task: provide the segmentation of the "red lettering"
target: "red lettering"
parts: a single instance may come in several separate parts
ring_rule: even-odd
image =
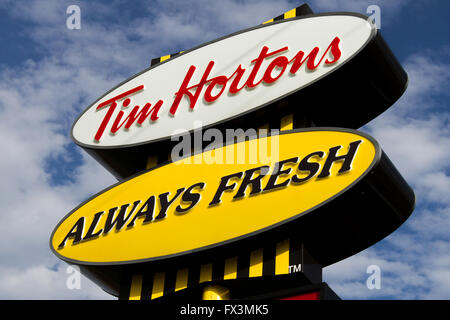
[[[183,96],[185,95],[189,98],[190,104],[190,108],[193,110],[200,94],[204,84],[208,82],[208,77],[214,64],[214,61],[210,61],[199,83],[196,85],[190,87],[186,87],[189,83],[196,68],[195,66],[191,66],[188,71],[178,91],[175,95],[176,96],[172,105],[170,109],[170,114],[175,115],[180,103]],[[196,88],[194,96],[189,90],[194,89],[192,88]]]
[[[324,55],[325,56],[329,49],[330,50],[331,48],[331,53],[333,56],[333,60],[329,61],[327,57],[327,59],[325,62],[325,64],[332,64],[336,62],[341,56],[341,52],[339,47],[340,39],[341,38],[335,37],[327,49]]]
[[[150,121],[155,121],[159,118],[158,113],[164,101],[160,100],[150,109],[152,103],[147,103],[142,110],[139,111],[140,107],[139,106],[135,106],[127,117],[120,123],[121,120],[125,112],[120,111],[115,120],[112,126],[111,131],[114,135],[125,123],[125,129],[129,129],[136,120],[139,125],[142,125],[145,120],[150,116]]]
[[[303,64],[307,60],[306,67],[310,70],[315,70],[321,63],[330,50],[333,56],[333,60],[329,61],[327,57],[325,64],[331,64],[336,62],[341,56],[341,52],[339,48],[339,44],[340,40],[338,37],[335,37],[328,47],[324,53],[322,57],[316,65],[315,60],[319,51],[319,47],[315,47],[303,60],[304,52],[300,50],[296,55],[290,62],[293,62],[292,66],[289,73],[295,74]]]
[[[257,86],[264,80],[262,79],[256,83],[253,83],[264,59],[282,52],[288,50],[288,46],[283,48],[269,53],[269,48],[264,45],[257,59],[250,61],[255,64],[244,86],[239,89],[238,90],[237,85],[245,70],[240,65],[233,75],[229,79],[225,76],[219,76],[212,79],[207,79],[214,65],[214,61],[210,61],[199,83],[190,87],[188,85],[196,69],[195,65],[190,67],[179,89],[175,94],[175,98],[170,110],[170,114],[175,115],[183,96],[186,95],[189,99],[191,109],[194,109],[196,102],[197,102],[203,87],[207,82],[212,81],[212,82],[208,87],[204,97],[207,102],[215,101],[224,91],[227,81],[236,74],[238,74],[232,85],[233,89],[231,93],[236,93],[246,86],[250,88]],[[223,85],[222,90],[216,96],[212,97],[212,90],[217,85]],[[193,94],[188,90],[196,89],[195,94]]]
[[[302,60],[304,53],[303,51],[299,51],[296,55],[290,62],[294,61],[293,62],[292,67],[291,65],[290,73],[295,74],[303,64],[306,60],[307,62],[307,68],[310,70],[315,70],[317,66],[314,65],[314,61],[316,57],[319,50],[319,49],[320,48],[316,47],[308,54],[305,59]]]
[[[315,47],[305,56],[305,51],[298,51],[296,55],[290,60],[285,56],[281,55],[273,59],[263,73],[261,79],[256,80],[265,59],[279,54],[288,50],[287,46],[277,50],[270,52],[268,46],[263,46],[257,58],[251,61],[253,66],[246,81],[239,87],[246,69],[240,64],[231,76],[221,75],[209,79],[210,74],[214,66],[214,61],[209,62],[199,82],[192,85],[190,83],[196,70],[195,66],[191,65],[186,74],[170,108],[169,113],[174,117],[183,97],[187,97],[189,101],[189,108],[193,110],[200,96],[204,86],[207,85],[203,98],[207,103],[211,103],[215,101],[224,93],[229,81],[233,78],[228,89],[229,94],[236,94],[244,88],[253,88],[264,82],[268,84],[276,82],[285,72],[289,64],[292,63],[289,72],[294,75],[305,63],[308,70],[315,70],[325,58],[325,64],[332,64],[338,61],[342,54],[339,46],[341,38],[335,37],[324,52],[319,61],[316,62],[319,51],[319,47]],[[149,116],[151,121],[155,121],[159,118],[158,113],[163,103],[161,99],[152,107],[151,103],[147,103],[142,109],[136,105],[124,120],[125,111],[120,111],[115,119],[110,132],[114,134],[124,125],[127,130],[135,123],[141,125]],[[145,86],[141,85],[99,104],[96,109],[97,111],[105,107],[109,107],[95,135],[95,140],[99,142],[117,106],[118,101],[137,92],[142,90]],[[127,107],[130,103],[132,99],[128,98],[123,101],[123,107]],[[212,93],[216,87],[218,92]],[[332,54],[332,59],[328,56]]]
[[[287,65],[290,61],[284,56],[280,56],[273,60],[269,65],[264,74],[263,79],[264,82],[269,84],[274,82],[280,78],[283,74],[286,69]],[[276,77],[272,77],[272,72],[276,66],[282,68],[278,75]]]
[[[262,79],[256,83],[254,83],[255,79],[255,78],[264,59],[271,56],[282,52],[288,50],[288,47],[283,47],[283,48],[270,53],[268,53],[269,48],[265,46],[262,49],[260,54],[257,59],[250,61],[253,63],[255,63],[253,68],[246,83],[246,86],[250,88],[256,87],[258,85],[264,80]]]
[[[236,75],[235,79],[232,82],[230,86],[229,91],[231,94],[235,94],[241,90],[245,87],[246,83],[240,88],[237,87],[246,69],[243,69],[241,65],[239,65],[235,72],[231,75],[229,79],[233,78],[234,75]]]
[[[226,76],[219,76],[212,79],[210,84],[207,88],[205,92],[204,97],[206,102],[210,103],[214,101],[220,97],[224,90],[226,86],[228,79]],[[217,85],[222,87],[219,93],[218,93],[214,96],[212,96],[212,91]]]
[[[96,141],[100,141],[101,136],[102,136],[107,125],[117,105],[117,101],[130,95],[139,91],[143,90],[144,86],[140,84],[140,86],[134,88],[117,96],[105,101],[98,105],[96,109],[97,111],[109,105],[110,106],[105,116],[100,125],[94,138]]]

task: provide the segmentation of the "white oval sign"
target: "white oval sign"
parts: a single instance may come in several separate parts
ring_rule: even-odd
[[[260,26],[208,43],[146,70],[116,87],[93,104],[77,119],[72,129],[72,136],[78,144],[92,148],[113,148],[119,146],[128,146],[158,141],[179,133],[192,130],[199,125],[205,127],[226,121],[265,106],[314,82],[342,65],[363,48],[376,35],[376,27],[361,16],[346,14],[335,14],[291,19]]]

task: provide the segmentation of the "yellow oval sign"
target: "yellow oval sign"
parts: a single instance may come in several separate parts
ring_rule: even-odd
[[[375,140],[355,130],[323,129],[294,130],[224,146],[154,168],[103,191],[75,209],[64,218],[55,229],[50,240],[51,249],[61,258],[74,263],[93,264],[118,264],[157,260],[199,251],[216,246],[222,246],[269,230],[297,219],[338,196],[362,178],[379,159],[381,152]]]

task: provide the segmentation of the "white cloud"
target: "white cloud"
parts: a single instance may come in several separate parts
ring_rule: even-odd
[[[420,216],[414,219],[410,224],[410,228],[415,231],[427,240],[438,239],[449,239],[450,221],[450,206],[447,205],[443,207],[432,210],[423,210]],[[448,187],[447,190],[450,190]]]
[[[411,56],[404,65],[409,77],[409,86],[403,97],[389,110],[370,123],[367,128],[380,143],[382,147],[407,180],[412,184],[416,191],[420,202],[425,201],[449,205],[448,194],[450,183],[448,172],[450,160],[450,112],[443,97],[448,96],[447,88],[450,83],[450,64],[437,63],[434,58],[425,53]],[[449,54],[444,51],[441,55],[444,59]]]
[[[113,297],[108,295],[92,282],[81,275],[79,281],[77,279],[71,283],[79,284],[79,287],[75,285],[69,286],[66,283],[77,276],[74,271],[70,270],[66,264],[58,264],[56,268],[50,269],[41,265],[39,266],[33,266],[23,270],[19,270],[15,268],[0,268],[0,282],[3,284],[0,287],[0,296],[9,299],[36,299],[41,300],[50,299],[54,300],[71,299],[112,299]]]
[[[398,169],[413,188],[417,199],[416,209],[402,227],[374,247],[325,269],[325,277],[335,291],[344,297],[357,299],[364,298],[389,297],[396,299],[449,299],[450,236],[447,234],[450,227],[450,202],[448,196],[450,189],[450,178],[448,174],[450,167],[450,111],[442,97],[448,95],[447,90],[449,82],[450,65],[437,62],[426,52],[410,56],[404,64],[409,76],[409,86],[404,96],[389,110],[365,127],[377,140]],[[371,264],[379,265],[382,271],[382,288],[378,290],[370,290],[364,285],[367,278],[362,272]],[[438,53],[442,56],[441,61],[447,61],[448,52]]]

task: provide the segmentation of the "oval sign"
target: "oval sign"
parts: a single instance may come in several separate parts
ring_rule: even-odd
[[[338,69],[364,48],[377,35],[375,26],[363,16],[355,14],[325,14],[286,20],[260,26],[219,39],[183,53],[176,57],[146,70],[117,86],[94,103],[77,119],[72,129],[72,136],[76,143],[86,148],[112,148],[120,146],[132,146],[166,139],[177,133],[190,131],[200,124],[204,127],[213,126],[254,111],[292,94]],[[395,101],[398,97],[397,91],[391,100]],[[346,115],[340,126],[348,121]]]
[[[224,146],[152,169],[111,187],[98,194],[68,214],[54,230],[50,242],[52,250],[61,258],[67,261],[84,264],[118,264],[159,260],[233,243],[297,221],[327,203],[335,199],[362,179],[380,159],[381,151],[374,139],[350,129],[320,129],[295,130],[276,135],[258,138]],[[278,210],[281,202],[284,210]]]

